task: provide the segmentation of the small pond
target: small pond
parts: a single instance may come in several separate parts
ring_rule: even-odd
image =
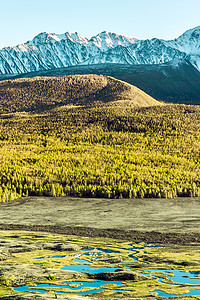
[[[191,290],[190,292],[181,294],[170,294],[163,292],[165,291],[160,290],[156,290],[149,292],[152,293],[157,293],[157,296],[162,297],[170,298],[171,297],[178,297],[193,296],[199,296],[200,294],[200,290],[198,289],[194,289],[196,290]]]
[[[127,248],[119,248],[119,251],[105,248],[83,248],[79,253],[70,255],[60,255],[39,257],[35,258],[39,260],[51,259],[55,264],[60,264],[62,258],[71,257],[72,261],[67,265],[62,267],[61,270],[74,271],[93,274],[108,272],[115,272],[118,268],[130,269],[129,264],[135,265],[138,258],[139,254],[146,254],[150,255],[153,254],[147,251],[151,249],[160,247],[150,244],[136,244],[129,244]],[[36,286],[24,286],[15,288],[16,291],[31,292],[38,292],[43,293],[48,292],[45,288],[50,288],[56,293],[67,293],[83,295],[90,295],[105,290],[120,291],[116,288],[120,287],[120,290],[126,292],[131,292],[131,291],[124,289],[122,281],[112,281],[94,280],[89,282],[83,281],[65,282],[60,285],[52,284],[39,284]],[[166,269],[146,269],[139,274],[147,277],[150,276],[158,278],[158,282],[166,286],[166,284],[173,286],[181,284],[187,285],[193,287],[200,284],[200,278],[194,276],[200,275],[200,271],[191,271],[185,272],[181,270],[177,269],[170,270]],[[161,297],[197,296],[200,296],[200,289],[190,290],[188,293],[182,295],[168,294],[161,290],[153,290],[148,293],[156,293]],[[120,257],[114,254],[120,254],[123,258],[123,262],[116,262]],[[57,291],[56,288],[68,289],[65,291]],[[109,289],[109,284],[114,284],[116,287]],[[168,283],[164,282],[164,278],[170,280]],[[42,264],[35,264],[39,267],[43,266]],[[52,259],[61,259],[60,262]],[[96,263],[99,258],[99,267]],[[88,289],[83,292],[82,288]],[[129,262],[131,258],[132,262]]]
[[[35,292],[44,293],[48,292],[45,288],[65,288],[69,290],[68,292],[59,292],[55,290],[53,291],[56,293],[61,293],[85,295],[89,295],[104,291],[104,290],[121,291],[126,292],[130,292],[129,290],[119,289],[121,290],[116,290],[112,288],[109,289],[109,285],[111,284],[121,288],[123,287],[122,281],[111,281],[99,280],[95,280],[93,281],[89,281],[87,282],[83,281],[69,282],[65,282],[60,285],[52,284],[39,284],[36,286],[25,286],[13,288],[17,291],[26,292]],[[82,288],[96,288],[91,290],[82,291],[81,292]]]

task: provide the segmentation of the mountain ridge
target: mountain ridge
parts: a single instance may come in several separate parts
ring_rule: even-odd
[[[87,65],[94,64],[114,63],[132,65],[161,64],[171,62],[175,60],[188,60],[199,72],[200,68],[200,25],[187,31],[177,38],[169,41],[155,38],[151,39],[141,40],[135,38],[131,38],[111,32],[104,31],[89,39],[81,36],[76,32],[71,34],[68,32],[61,34],[50,33],[44,32],[37,35],[31,40],[19,45],[12,47],[5,47],[0,50],[0,74],[20,74],[43,70],[47,70],[72,66],[83,64]]]

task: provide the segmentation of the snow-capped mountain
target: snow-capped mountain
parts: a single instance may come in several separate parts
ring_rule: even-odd
[[[63,34],[47,33],[40,33],[31,40],[23,44],[12,47],[7,47],[0,50],[0,74],[19,74],[43,70],[47,70],[78,65],[85,65],[111,63],[134,65],[161,64],[169,62],[186,60],[193,64],[196,69],[200,71],[200,26],[187,31],[182,35],[176,39],[170,41],[166,41],[161,39],[141,40],[134,38],[130,38],[105,31],[89,39],[81,36],[76,32],[71,34],[67,32]]]

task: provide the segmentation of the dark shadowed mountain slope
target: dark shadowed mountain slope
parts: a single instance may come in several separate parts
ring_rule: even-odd
[[[18,78],[22,77],[25,78],[37,76],[54,76],[80,74],[101,74],[114,77],[129,83],[139,88],[156,99],[159,100],[176,103],[195,104],[200,104],[200,73],[193,65],[186,61],[178,61],[175,63],[170,63],[158,65],[133,65],[111,64],[107,64],[84,66],[76,66],[72,67],[55,69],[46,71],[41,71],[18,75],[16,76],[2,76],[0,79],[11,78]]]

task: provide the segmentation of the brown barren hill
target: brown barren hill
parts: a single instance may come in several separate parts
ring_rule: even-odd
[[[110,105],[128,105],[142,107],[161,105],[161,103],[134,86],[114,78],[101,75],[93,75],[75,75],[55,77],[39,77],[19,79],[11,80],[7,80],[0,82],[0,113],[9,113],[25,111],[29,112],[33,111],[38,112],[68,105],[85,106]]]

